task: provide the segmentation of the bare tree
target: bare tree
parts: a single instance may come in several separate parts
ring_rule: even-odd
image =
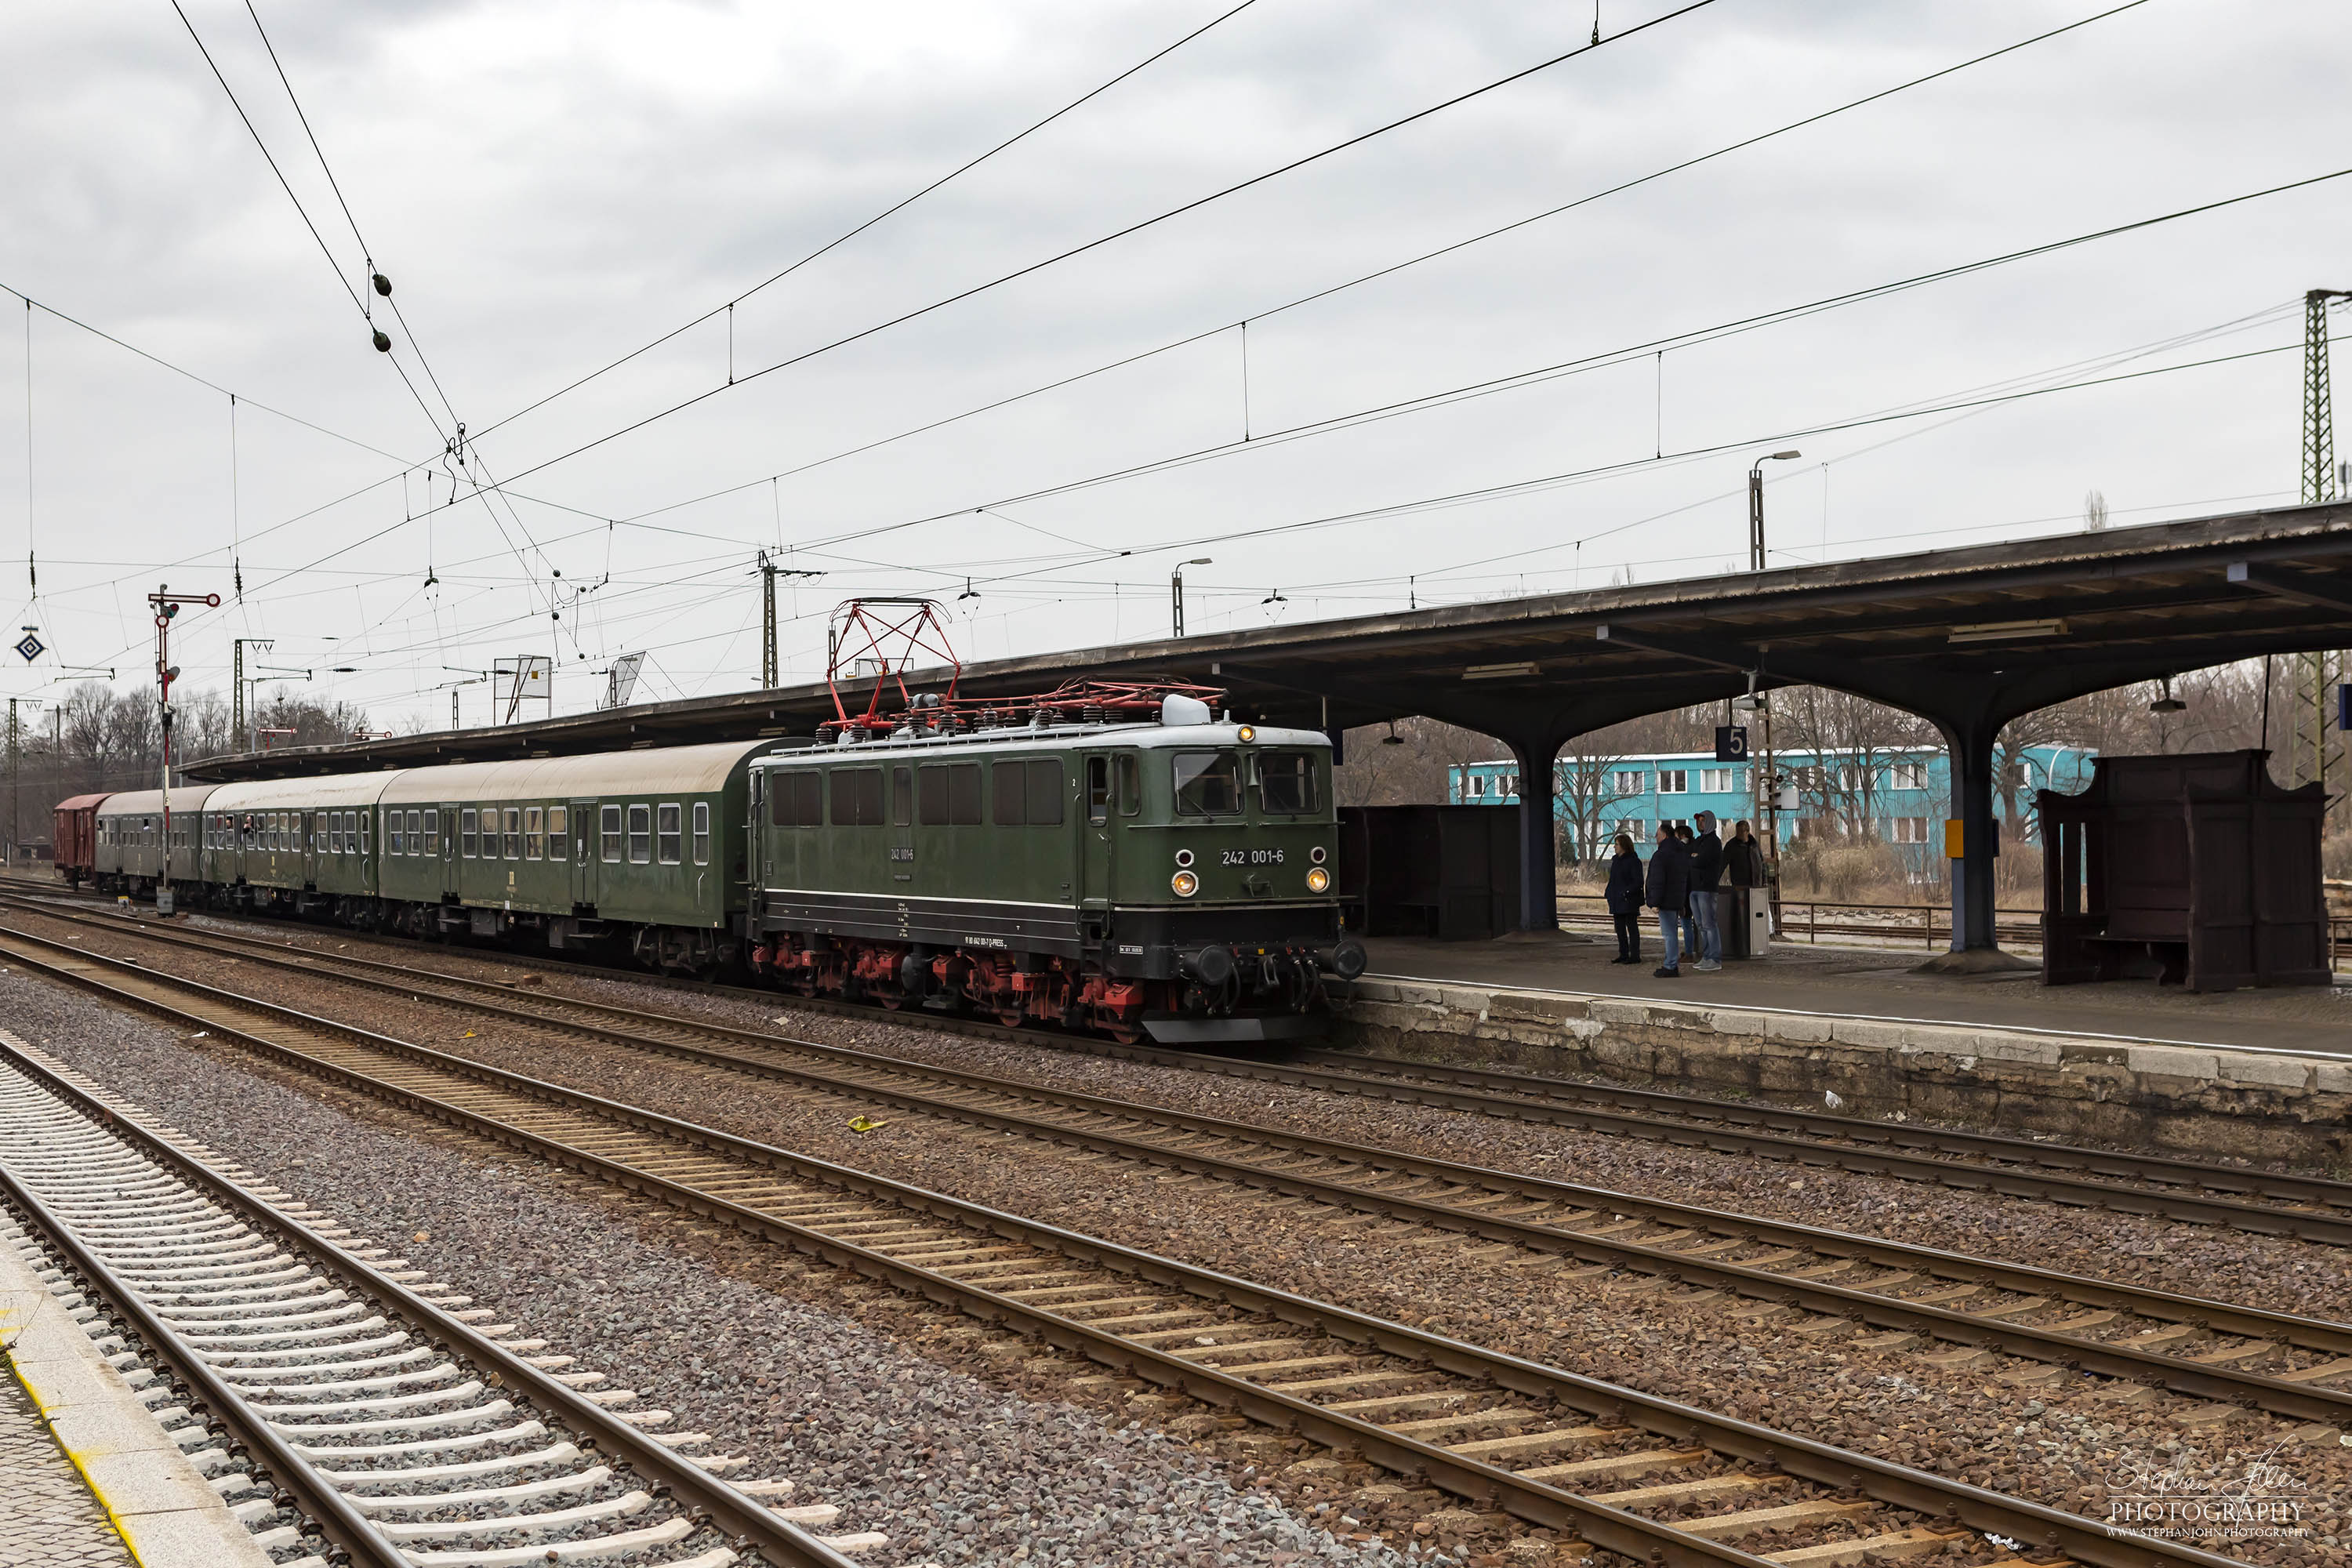
[[[1609,743],[1609,730],[1577,738],[1564,746],[1555,767],[1555,828],[1559,863],[1584,862],[1599,858],[1606,831],[1602,808],[1615,798],[1614,773],[1629,753]]]
[[[1802,687],[1774,694],[1774,711],[1783,750],[1812,753],[1815,764],[1798,771],[1798,792],[1814,806],[1814,817],[1831,822],[1843,836],[1872,839],[1878,838],[1878,801],[1889,784],[1890,766],[1907,753],[1936,743],[1937,736],[1925,720],[1851,694],[1822,688]]]
[[[1334,798],[1343,806],[1444,803],[1450,798],[1449,784],[1454,770],[1511,755],[1502,743],[1478,732],[1416,716],[1398,720],[1393,727],[1375,726],[1347,731],[1343,750],[1348,762],[1336,771]],[[1397,744],[1387,744],[1391,732]]]

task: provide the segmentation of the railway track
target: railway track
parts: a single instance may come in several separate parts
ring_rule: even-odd
[[[2112,1381],[2108,1393],[2133,1398],[2157,1389],[2218,1405],[2188,1413],[2196,1421],[2226,1419],[2241,1408],[2340,1427],[2352,1425],[2352,1326],[1959,1254],[1164,1110],[1121,1100],[1035,1087],[845,1047],[782,1038],[717,1023],[349,957],[314,955],[253,940],[145,927],[141,935],[198,953],[234,951],[249,962],[667,1057],[707,1074],[743,1074],[835,1097],[845,1113],[883,1107],[1040,1140],[1290,1196],[1422,1229],[1478,1237],[1526,1254],[1522,1265],[1549,1258],[1614,1276],[1612,1289],[1667,1289],[1778,1333],[1843,1337],[1881,1353],[1917,1348],[1933,1365],[1999,1373],[2019,1384],[2053,1383],[2079,1370]]]
[[[1771,1105],[1481,1068],[1410,1062],[1351,1052],[1294,1047],[1279,1060],[1213,1055],[1003,1026],[914,1009],[893,1011],[775,991],[652,976],[533,954],[531,964],[692,993],[709,994],[858,1019],[885,1018],[909,1026],[1285,1086],[1562,1126],[1645,1141],[1905,1180],[2352,1247],[2352,1183],[2283,1171],[2064,1144],[1918,1123],[1898,1123]],[[88,921],[92,917],[57,910],[57,889],[40,899],[0,893],[0,905]],[[415,952],[447,951],[428,943],[337,930],[336,938]],[[276,952],[303,951],[299,944],[217,931],[222,938]]]
[[[643,1568],[718,1568],[753,1562],[800,1568],[850,1568],[844,1552],[881,1544],[878,1534],[820,1538],[804,1527],[831,1523],[840,1510],[825,1504],[775,1508],[790,1481],[725,1481],[745,1460],[689,1455],[705,1435],[654,1436],[670,1417],[556,1356],[437,1282],[32,1049],[0,1038],[0,1237],[49,1281],[262,1546],[293,1568],[325,1568],[327,1556],[379,1568],[480,1568],[626,1557]]]
[[[1824,1567],[1937,1552],[2005,1568],[2063,1560],[2123,1568],[2231,1561],[2180,1543],[2120,1533],[2082,1517],[1552,1368],[677,1120],[52,942],[12,933],[3,942],[12,960],[183,1025],[197,1025],[278,1063],[774,1240],[1034,1337],[1139,1382],[1173,1389],[1532,1525],[1571,1552],[1583,1544],[1647,1562]]]

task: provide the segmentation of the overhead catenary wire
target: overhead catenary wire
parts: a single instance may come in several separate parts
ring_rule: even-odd
[[[1251,312],[1248,316],[1190,333],[1013,394],[764,476],[637,514],[641,517],[719,498],[751,486],[803,473],[1009,406],[1206,341],[1238,327],[1242,328],[1246,384],[1246,323],[1279,315],[1653,183],[2091,26],[2147,4],[2148,0],[2128,0],[2123,4],[1728,143],[1520,218]]]
[[[630,435],[731,390],[949,308],[1298,170],[1603,47],[1609,47],[1716,4],[1716,0],[1688,0],[1677,8],[1632,27],[1601,44],[1585,44],[1213,192],[859,330],[828,341],[704,390],[515,473],[517,481]]]
[[[879,212],[865,219],[720,305],[669,331],[486,426],[480,434],[487,435],[571,393],[725,312],[730,320],[730,384],[734,384],[732,314],[735,307],[1007,150],[1250,8],[1256,0],[1245,0],[1214,17]]]

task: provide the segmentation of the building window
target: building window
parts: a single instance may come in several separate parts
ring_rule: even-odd
[[[1717,794],[1731,793],[1735,788],[1735,770],[1728,768],[1701,769],[1701,789],[1702,793]]]
[[[628,859],[632,863],[647,864],[651,858],[651,810],[647,805],[633,804],[627,807]]]
[[[679,864],[681,847],[681,806],[676,803],[664,803],[657,806],[657,860],[664,865]],[[878,795],[880,770],[868,770],[875,779],[875,791]]]
[[[1889,771],[1889,786],[1894,789],[1922,790],[1927,787],[1926,764],[1920,761],[1893,763]]]
[[[1473,774],[1468,777],[1468,794],[1471,798],[1479,798],[1484,795],[1486,781],[1483,775]]]
[[[1889,821],[1891,842],[1900,845],[1922,845],[1927,842],[1928,818],[1921,817],[1895,817]]]
[[[600,853],[602,860],[608,863],[616,863],[621,859],[622,839],[622,810],[618,805],[604,805],[600,810]]]
[[[530,860],[539,860],[544,858],[545,838],[542,808],[534,806],[524,808],[524,858]]]
[[[693,860],[696,865],[707,865],[709,860],[710,840],[710,805],[707,802],[697,802],[692,809]],[[902,776],[907,770],[898,770]]]
[[[1519,792],[1519,780],[1516,773],[1498,775],[1496,781],[1496,794],[1506,796],[1517,796]]]
[[[1634,770],[1617,771],[1612,776],[1612,789],[1615,795],[1622,798],[1637,795],[1644,792],[1643,776],[1642,772]]]
[[[1657,792],[1662,795],[1688,793],[1688,773],[1686,769],[1659,769],[1657,775]]]

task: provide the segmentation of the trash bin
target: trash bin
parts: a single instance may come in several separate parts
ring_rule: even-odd
[[[1769,889],[1762,887],[1736,887],[1718,889],[1718,922],[1726,958],[1764,957],[1769,952],[1771,932]]]

